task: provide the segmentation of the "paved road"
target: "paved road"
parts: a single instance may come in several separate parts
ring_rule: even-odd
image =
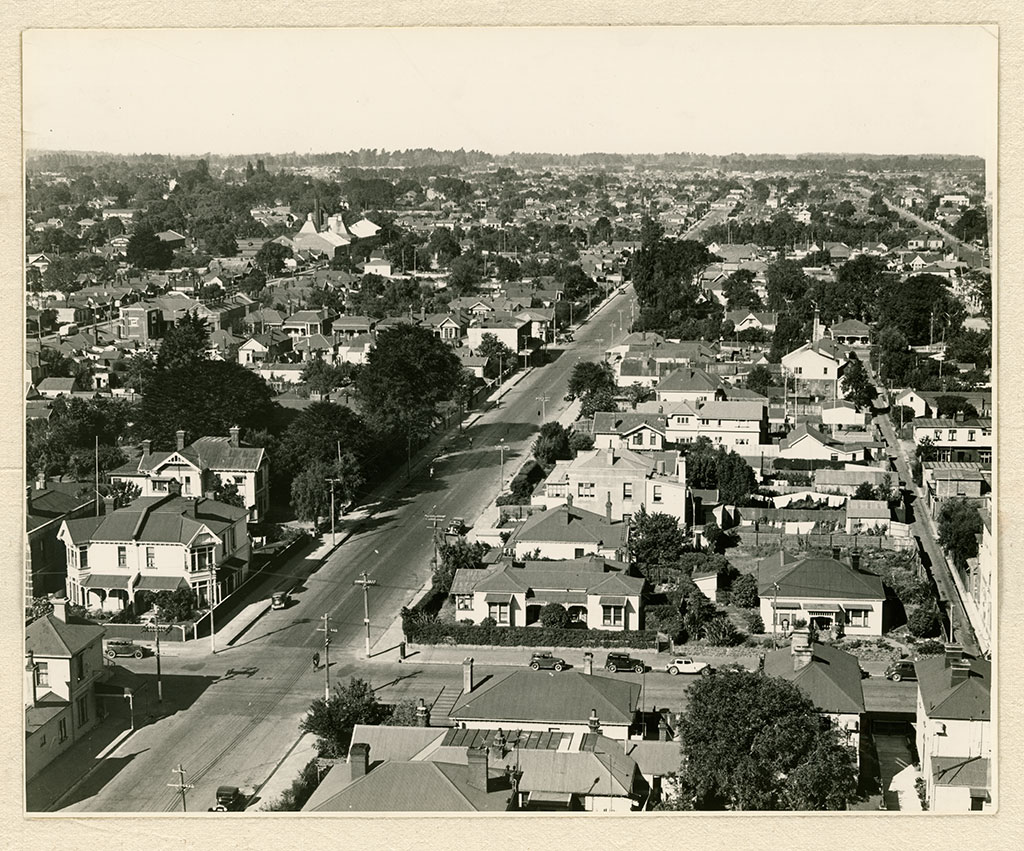
[[[927,567],[937,586],[941,599],[945,601],[947,613],[952,622],[956,640],[962,644],[968,653],[978,656],[980,648],[951,574],[951,570],[930,526],[926,521],[924,513],[928,511],[921,489],[914,484],[905,450],[898,439],[888,415],[882,415],[876,419],[896,461],[900,479],[913,489],[915,495],[913,532],[928,559]]]
[[[414,468],[412,481],[399,486],[376,514],[361,522],[351,538],[294,589],[295,605],[286,610],[268,612],[230,648],[211,656],[206,642],[172,649],[163,657],[164,691],[170,713],[139,730],[114,751],[55,808],[76,811],[172,811],[180,809],[180,798],[167,784],[177,779],[170,771],[181,763],[193,788],[189,793],[190,809],[207,809],[219,784],[260,786],[296,739],[298,722],[312,699],[323,694],[323,674],[312,673],[311,654],[322,646],[323,635],[315,630],[323,613],[332,616],[332,678],[346,677],[364,666],[363,590],[352,583],[364,569],[378,584],[370,589],[371,643],[378,639],[427,578],[432,545],[425,514],[461,516],[471,523],[496,493],[501,472],[499,442],[504,440],[506,481],[529,452],[540,423],[538,395],[548,395],[547,420],[555,419],[564,409],[569,375],[577,359],[598,359],[610,343],[619,308],[628,308],[631,295],[618,295],[575,333],[575,341],[552,362],[531,372],[503,397],[500,407],[483,414],[470,429],[473,445],[455,439],[452,452],[434,462],[435,476],[429,477],[425,458]],[[130,666],[145,673],[156,665],[151,659]]]

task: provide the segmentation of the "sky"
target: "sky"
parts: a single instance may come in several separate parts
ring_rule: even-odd
[[[766,27],[115,30],[29,30],[23,36],[24,143],[27,148],[186,155],[345,151],[362,148],[478,149],[499,155],[513,151],[652,153],[683,151],[714,154],[827,152],[974,154],[994,159],[997,121],[997,33],[982,26],[804,27]]]

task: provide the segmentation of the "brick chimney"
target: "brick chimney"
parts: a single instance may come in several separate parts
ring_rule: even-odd
[[[591,713],[588,719],[589,733],[598,734],[601,732],[599,719],[595,709],[593,707]]]
[[[832,546],[832,559],[839,561],[841,557],[841,548],[838,546]]]
[[[354,779],[365,776],[369,770],[369,764],[370,746],[368,743],[353,743],[350,748],[348,760],[350,765],[351,778]]]
[[[615,458],[615,451],[613,446],[609,446],[606,451],[606,461],[608,466],[613,466]]]
[[[229,442],[231,446],[237,448],[240,444],[240,427],[236,426],[232,426],[229,430],[230,438]]]
[[[415,711],[415,725],[421,727],[430,727],[430,711],[423,698],[419,698]]]
[[[175,432],[176,440],[176,447],[179,451],[184,449],[185,441],[185,434],[184,430],[179,429]]]
[[[473,670],[474,661],[473,657],[466,657],[462,663],[463,671],[463,693],[467,694],[471,693],[474,687]]]
[[[663,742],[672,740],[671,729],[664,715],[659,717],[658,730],[658,740]]]
[[[593,652],[588,651],[584,653],[583,672],[586,675],[593,675]]]
[[[467,748],[468,783],[471,787],[486,792],[488,788],[488,752],[486,748],[478,747]]]
[[[809,631],[805,628],[794,632],[792,636],[791,648],[791,652],[793,660],[794,671],[798,671],[810,663],[813,657],[813,644],[810,638]]]
[[[58,592],[52,599],[54,617],[63,622],[67,622],[67,611],[68,599],[62,592]]]
[[[605,507],[606,519],[608,522],[612,522],[612,503],[610,491],[607,492]]]
[[[151,452],[152,441],[149,439],[142,440],[143,457],[148,456]]]
[[[106,515],[110,515],[115,509],[115,498],[112,494],[108,494],[102,496],[103,502],[103,513]]]
[[[171,479],[168,483],[168,494],[172,496],[181,496],[181,483],[176,479]]]
[[[35,483],[35,490],[45,490],[47,483],[47,477],[45,471],[39,473],[36,478]]]
[[[861,561],[861,553],[859,549],[852,549],[850,552],[850,561],[851,565],[854,570],[859,570]]]
[[[950,687],[953,688],[966,681],[970,676],[970,660],[961,658],[952,662],[950,669]]]
[[[944,650],[944,666],[948,668],[963,658],[963,649],[962,645],[954,643],[946,643]]]
[[[507,740],[501,728],[499,728],[493,738],[490,747],[490,754],[497,765],[504,758]]]

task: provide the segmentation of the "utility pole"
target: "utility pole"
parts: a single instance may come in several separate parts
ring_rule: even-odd
[[[164,627],[159,621],[159,613],[157,609],[157,616],[153,623],[146,628],[147,631],[152,631],[155,635],[155,646],[156,668],[157,688],[158,702],[162,703],[163,699],[161,671],[160,634]],[[165,628],[169,629],[169,625]]]
[[[504,475],[503,477],[504,459],[504,453],[506,449],[504,438],[499,439],[499,450],[501,454],[498,495],[500,495],[503,489]]]
[[[367,657],[369,658],[370,654],[370,622],[368,608],[368,588],[377,584],[376,580],[369,579],[368,574],[364,571],[360,574],[361,578],[353,581],[353,585],[359,585],[363,586],[364,602],[365,647]]]
[[[434,557],[434,561],[435,567],[439,562],[438,548],[437,541],[437,530],[440,524],[445,521],[447,515],[433,514],[436,504],[431,509],[431,513],[424,515],[426,519],[433,529]]]
[[[185,783],[185,771],[180,762],[176,769],[172,769],[172,773],[179,774],[178,782],[166,784],[170,787],[175,788],[179,791],[181,797],[182,811],[187,812],[186,797],[186,791],[194,788],[194,784]]]
[[[335,485],[341,483],[342,480],[337,478],[327,478],[325,481],[331,484],[331,528],[332,548],[336,547],[336,529],[335,525],[336,521],[335,498]]]
[[[550,400],[550,396],[542,395],[535,398],[541,403],[542,407],[542,421],[546,421],[546,402]]]
[[[100,511],[99,473],[98,439],[98,433],[95,437],[94,452],[95,476],[95,494],[94,498],[95,502],[95,516],[99,517]]]
[[[208,603],[210,607],[210,639],[211,653],[215,655],[217,651],[216,649],[215,636],[214,611],[216,604],[215,594],[216,586],[215,576],[211,576],[208,587]]]
[[[329,627],[330,615],[326,612],[322,617],[323,623],[322,627],[317,628],[317,631],[324,632],[325,636],[324,641],[324,660],[325,682],[325,701],[330,701],[330,677],[329,668],[330,664],[329,659],[330,634],[338,631]]]
[[[777,615],[777,606],[779,587],[778,582],[774,582],[773,585],[774,590],[773,605],[773,628],[772,632],[773,650],[777,649],[776,633],[778,620]]]

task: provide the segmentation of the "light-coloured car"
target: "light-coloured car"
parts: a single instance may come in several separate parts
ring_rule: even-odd
[[[681,657],[669,661],[666,667],[669,674],[674,676],[681,673],[686,674],[701,674],[706,676],[711,674],[712,668],[708,662],[695,660],[689,657]]]

